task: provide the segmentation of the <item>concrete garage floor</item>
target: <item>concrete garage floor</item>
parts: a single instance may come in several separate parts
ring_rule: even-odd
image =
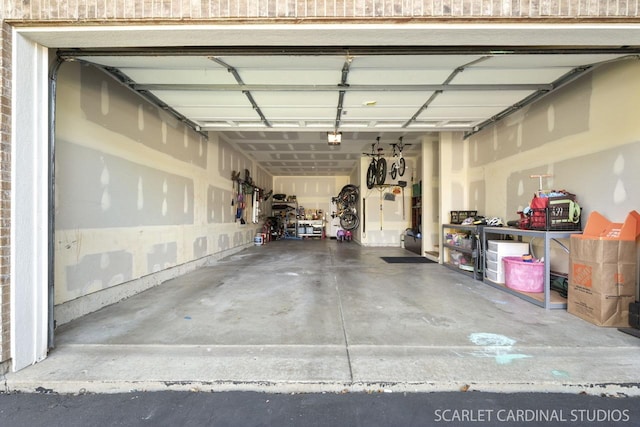
[[[474,390],[508,392],[529,391],[640,395],[640,340],[613,329],[596,327],[561,310],[545,310],[437,264],[386,264],[380,256],[414,256],[401,248],[363,248],[354,243],[340,243],[333,240],[286,240],[248,249],[56,329],[57,346],[45,361],[4,378],[8,391],[34,391],[40,387],[62,393],[95,392],[124,392],[134,390],[256,390],[277,392],[402,391],[443,391]]]

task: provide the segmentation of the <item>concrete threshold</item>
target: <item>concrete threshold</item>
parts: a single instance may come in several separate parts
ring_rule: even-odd
[[[76,394],[91,393],[116,393],[138,391],[194,391],[211,392],[234,391],[256,391],[277,393],[346,392],[448,392],[455,391],[584,393],[598,395],[640,396],[640,384],[630,378],[638,370],[637,349],[591,349],[588,354],[599,361],[598,369],[586,365],[580,357],[566,357],[569,348],[519,348],[527,354],[478,355],[475,347],[457,347],[435,348],[405,347],[379,348],[368,346],[351,347],[352,361],[348,362],[344,349],[337,346],[110,346],[68,346],[57,351],[44,361],[22,371],[5,375],[6,392],[50,392]]]

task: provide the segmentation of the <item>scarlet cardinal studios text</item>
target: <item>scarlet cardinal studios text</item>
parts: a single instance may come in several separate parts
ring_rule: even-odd
[[[443,423],[452,422],[533,422],[539,423],[544,422],[588,422],[592,423],[597,422],[627,422],[631,421],[629,409],[514,409],[436,409],[434,412],[434,421]]]

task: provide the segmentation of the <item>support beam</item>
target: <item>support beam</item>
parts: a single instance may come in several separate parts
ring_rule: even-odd
[[[49,185],[48,108],[48,50],[14,32],[12,58],[14,69],[22,71],[13,73],[12,86],[14,91],[12,99],[11,178],[12,185],[11,200],[11,346],[12,369],[16,371],[46,358],[48,345],[48,328],[49,242],[48,189]]]

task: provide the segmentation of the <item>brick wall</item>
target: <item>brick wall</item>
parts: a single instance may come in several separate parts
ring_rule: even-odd
[[[33,0],[14,2],[0,2],[0,16],[13,20],[77,20],[82,21],[93,20],[186,19],[267,19],[280,18],[285,19],[346,18],[510,18],[563,17],[567,18],[586,17],[590,18],[635,17],[639,11],[639,0],[247,0],[243,1],[227,0],[152,0],[135,1],[117,0],[101,0],[86,2],[79,0]]]
[[[10,97],[11,93],[11,71],[10,64],[11,46],[10,29],[8,25],[2,24],[0,35],[0,45],[2,49],[0,57],[0,363],[9,360],[10,354],[10,235],[11,157],[10,135],[11,115]]]

